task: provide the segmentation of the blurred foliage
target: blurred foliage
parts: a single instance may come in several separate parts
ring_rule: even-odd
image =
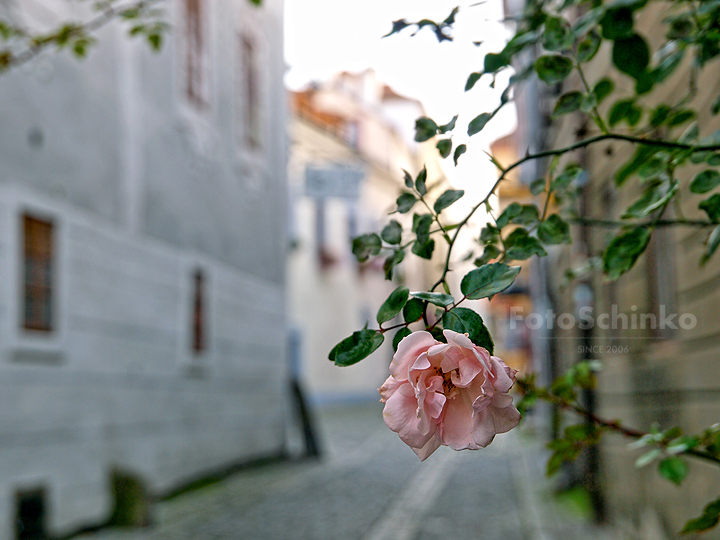
[[[710,107],[697,107],[697,81],[701,71],[717,69],[716,57],[720,56],[720,0],[682,0],[661,4],[640,0],[529,0],[522,13],[505,21],[515,32],[500,51],[485,52],[483,69],[469,73],[464,89],[469,92],[484,81],[493,88],[501,80],[508,80],[498,106],[471,114],[466,133],[471,139],[492,123],[501,109],[514,100],[515,89],[533,78],[547,86],[553,120],[574,114],[583,127],[572,144],[526,154],[514,163],[504,164],[495,156],[488,156],[498,171],[498,179],[483,199],[475,201],[463,219],[452,223],[443,212],[466,195],[461,190],[447,189],[441,194],[428,192],[426,185],[439,185],[424,168],[415,176],[404,170],[404,187],[398,197],[393,219],[379,234],[367,233],[353,240],[353,251],[361,264],[373,257],[384,257],[387,280],[400,280],[397,269],[410,254],[440,263],[437,279],[426,293],[411,292],[400,285],[379,309],[377,330],[363,329],[367,345],[347,350],[354,363],[363,359],[377,337],[396,329],[394,346],[418,325],[442,341],[442,327],[465,332],[476,345],[491,350],[493,340],[479,315],[459,305],[467,300],[488,298],[512,287],[521,267],[516,262],[544,256],[574,239],[573,225],[598,226],[612,231],[600,255],[565,273],[567,279],[601,270],[606,280],[616,280],[636,266],[658,227],[691,227],[705,231],[705,250],[698,263],[705,264],[720,247],[720,132],[703,133],[697,120],[720,113],[720,92]],[[688,474],[687,457],[720,464],[718,430],[716,425],[698,435],[685,435],[677,428],[646,433],[623,426],[619,421],[601,419],[583,407],[580,396],[594,387],[598,362],[580,362],[546,387],[539,387],[531,373],[515,383],[522,396],[517,408],[524,413],[542,399],[582,419],[565,427],[560,437],[550,443],[549,475],[580,455],[584,448],[599,443],[603,432],[614,431],[636,440],[633,448],[646,447],[636,466],[656,465],[660,476],[679,486]],[[591,174],[578,163],[578,151],[611,141],[635,147],[613,173],[610,188],[635,195],[617,219],[588,219],[578,211],[578,194]],[[493,208],[497,188],[518,166],[537,159],[546,173],[528,186],[535,202],[510,204],[499,213]],[[454,140],[458,115],[445,124],[425,115],[415,122],[415,141],[433,143],[441,160],[453,157],[454,166],[469,147]],[[476,268],[459,277],[461,297],[452,297],[447,275],[458,267],[452,253],[460,233],[480,208],[491,217],[476,239],[476,249],[462,260],[473,260]],[[453,41],[453,25],[464,13],[456,6],[444,20],[394,21],[387,36],[405,33],[432,32],[439,42]],[[713,501],[696,520],[689,521],[684,532],[705,530],[718,524],[720,501]],[[659,25],[646,31],[662,38],[655,49],[637,24],[650,9],[665,10]],[[688,219],[682,215],[680,197],[694,205],[698,218]],[[599,77],[589,65],[606,50],[608,59]],[[657,91],[670,80],[683,86],[679,92]]]

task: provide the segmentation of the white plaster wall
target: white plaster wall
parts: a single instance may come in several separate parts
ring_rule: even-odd
[[[280,453],[283,444],[286,374],[282,288],[201,255],[152,240],[133,239],[91,218],[58,205],[54,213],[62,224],[66,255],[59,268],[65,301],[59,317],[66,321],[63,340],[58,341],[52,336],[31,336],[19,329],[20,310],[7,308],[7,294],[3,294],[0,328],[0,490],[11,501],[17,490],[44,486],[49,492],[49,523],[59,532],[106,518],[111,507],[108,479],[113,465],[140,475],[154,493],[162,493],[209,470],[243,460]],[[33,208],[33,196],[17,190],[0,189],[0,217],[4,226],[0,235],[0,267],[4,292],[18,290],[20,274],[9,271],[19,247],[15,240],[22,208]],[[207,275],[208,350],[196,358],[190,351],[193,271],[200,266]],[[13,505],[2,505],[2,520],[10,524],[14,513]],[[0,538],[9,538],[10,530],[0,531]]]
[[[12,538],[16,491],[45,487],[51,532],[62,533],[105,519],[111,510],[109,483],[112,466],[138,474],[154,493],[162,493],[216,468],[281,452],[284,442],[284,416],[287,382],[284,294],[286,140],[282,50],[282,0],[265,0],[261,9],[233,0],[210,0],[211,99],[209,108],[200,115],[183,102],[176,37],[170,36],[160,55],[113,27],[104,29],[88,59],[79,62],[60,52],[0,77],[0,540]],[[50,335],[34,335],[20,329],[21,259],[21,218],[24,211],[51,218],[55,226],[56,329]],[[257,39],[261,70],[264,143],[258,152],[238,146],[234,138],[234,36],[248,27]],[[193,273],[199,267],[206,277],[207,350],[197,357],[191,351]],[[174,1],[165,2],[168,20],[181,32]],[[29,132],[42,131],[42,146],[29,145]]]

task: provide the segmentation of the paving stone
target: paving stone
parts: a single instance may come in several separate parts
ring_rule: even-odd
[[[81,536],[82,540],[465,540],[579,540],[598,536],[598,531],[578,517],[563,513],[551,495],[551,486],[542,476],[543,453],[538,443],[529,442],[514,433],[500,436],[488,448],[475,452],[456,452],[443,447],[423,464],[384,424],[379,403],[320,409],[317,414],[324,453],[323,459],[281,463],[243,471],[221,482],[158,504],[155,512],[156,522],[152,527],[140,530],[105,530]]]

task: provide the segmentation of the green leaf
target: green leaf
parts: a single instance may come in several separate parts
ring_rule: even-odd
[[[419,291],[417,292],[412,292],[411,295],[415,298],[422,300],[441,307],[445,307],[454,303],[454,298],[449,294],[430,292]]]
[[[663,124],[666,120],[672,109],[666,105],[662,104],[653,110],[651,115],[650,122],[653,127],[657,127]]]
[[[384,271],[386,280],[391,280],[393,277],[393,271],[396,266],[401,263],[405,256],[405,252],[402,248],[394,251],[392,255],[388,256],[385,260],[383,266]]]
[[[705,211],[711,221],[716,223],[720,221],[720,194],[715,194],[699,203],[699,208],[704,211]]]
[[[476,117],[469,123],[467,131],[468,135],[472,136],[481,131],[492,117],[492,113],[482,113]]]
[[[667,125],[671,127],[677,126],[694,119],[696,116],[696,112],[688,109],[682,109],[671,113],[668,117],[667,121]]]
[[[413,181],[412,177],[408,171],[404,169],[401,170],[403,170],[405,186],[410,189],[412,189],[414,184],[413,185]]]
[[[399,222],[395,220],[391,220],[383,229],[381,233],[381,237],[386,243],[391,244],[398,244],[401,242],[402,232],[402,227]]]
[[[577,36],[582,36],[592,28],[596,26],[600,19],[604,16],[605,12],[604,6],[600,6],[587,11],[578,17],[574,24],[573,32]]]
[[[476,72],[474,72],[469,75],[465,87],[466,92],[472,89],[476,83],[481,79],[482,73]]]
[[[687,463],[682,459],[676,456],[668,457],[660,461],[658,465],[659,473],[664,477],[677,485],[680,485],[686,476],[688,471]]]
[[[442,126],[438,126],[438,131],[440,134],[444,134],[454,129],[459,115],[455,115],[451,120],[451,121],[446,124]]]
[[[415,131],[416,129],[415,141],[420,142],[424,142],[435,136],[437,132],[438,128],[437,124],[431,119],[426,117],[421,117],[416,120]]]
[[[506,289],[512,285],[521,268],[519,267],[511,267],[503,263],[495,262],[497,263],[491,263],[468,272],[463,278],[461,282],[461,292],[469,299],[479,299],[489,297]]]
[[[706,161],[708,165],[713,166],[715,167],[720,166],[720,154],[718,153],[712,153],[707,157]]]
[[[545,257],[547,253],[537,238],[528,235],[527,231],[523,228],[517,228],[506,238],[505,243],[506,249],[505,254],[506,260],[525,260],[534,255]]]
[[[602,41],[601,36],[596,31],[592,30],[586,36],[578,45],[577,50],[577,57],[580,62],[586,62],[592,59],[597,53]]]
[[[445,25],[451,25],[455,23],[455,18],[457,14],[459,11],[459,7],[456,6],[448,16],[443,22],[442,24]]]
[[[158,51],[162,48],[162,34],[156,32],[152,32],[147,35],[148,42],[153,50]]]
[[[430,229],[432,224],[433,218],[430,214],[416,215],[413,218],[413,230],[416,234],[418,243],[423,244],[427,243],[430,238]]]
[[[424,168],[419,172],[417,177],[415,181],[415,188],[420,195],[423,196],[427,193],[426,185],[427,175],[427,171],[426,167],[422,167]]]
[[[399,314],[409,299],[409,289],[405,286],[400,286],[394,290],[380,307],[377,314],[377,321],[380,325],[392,319]]]
[[[609,40],[618,40],[632,35],[633,29],[633,11],[628,7],[619,7],[614,9],[608,9],[600,21],[602,28],[602,37]]]
[[[553,191],[558,190],[564,190],[574,182],[580,178],[584,171],[579,165],[572,163],[565,167],[562,173],[552,180],[551,184],[551,188]]]
[[[534,65],[536,71],[540,79],[547,84],[555,84],[563,81],[569,75],[573,68],[572,62],[569,58],[559,55],[543,55],[538,58]]]
[[[717,115],[720,111],[720,93],[715,99],[712,104],[711,107],[711,112],[713,115]]]
[[[694,25],[688,14],[681,14],[680,17],[670,21],[670,27],[666,37],[669,39],[682,39],[690,37],[694,29]]]
[[[496,222],[497,227],[502,229],[510,223],[512,219],[519,215],[522,211],[522,207],[518,202],[513,202],[507,206],[497,219]]]
[[[691,144],[697,141],[699,134],[699,127],[697,122],[692,122],[681,135],[678,139],[679,143],[687,144]],[[692,155],[695,156],[695,154]]]
[[[645,251],[651,236],[651,231],[644,227],[638,227],[622,232],[613,239],[606,249],[603,258],[603,265],[604,273],[614,280],[632,268],[640,255]]]
[[[403,193],[398,197],[397,201],[397,212],[401,213],[405,213],[409,212],[418,200],[413,194],[409,193]]]
[[[697,518],[689,520],[685,525],[681,533],[701,532],[715,527],[720,521],[720,497],[707,505],[704,509],[702,514]]]
[[[635,465],[638,468],[642,468],[648,465],[657,459],[661,454],[661,450],[657,448],[654,448],[641,456],[636,460]]]
[[[491,243],[496,241],[500,233],[500,229],[491,225],[486,225],[481,231],[480,238],[481,242],[486,244]]]
[[[352,251],[359,262],[363,262],[369,259],[369,257],[379,254],[382,247],[382,243],[380,238],[377,234],[373,233],[359,236],[353,239],[352,246]]]
[[[374,330],[364,329],[353,333],[350,337],[346,338],[334,347],[329,354],[329,359],[334,362],[337,366],[344,367],[355,364],[367,357],[380,347],[384,340],[384,335]]]
[[[449,189],[444,192],[435,202],[433,207],[436,213],[438,214],[458,200],[464,195],[464,190],[455,190]]]
[[[484,60],[484,73],[494,73],[506,66],[510,65],[510,59],[501,53],[487,53]]]
[[[488,263],[492,260],[498,257],[501,253],[497,247],[493,245],[487,245],[484,249],[482,256],[475,259],[474,264],[479,267]]]
[[[578,110],[583,102],[584,94],[578,91],[572,91],[562,95],[558,100],[553,111],[553,116],[557,117],[558,116],[574,112]]]
[[[529,204],[531,205],[522,205],[520,212],[515,215],[511,220],[511,223],[526,225],[533,224],[539,220],[539,213],[538,209],[535,205]]]
[[[398,345],[403,339],[412,333],[407,327],[399,329],[395,334],[393,338],[393,348],[394,352],[397,352]]]
[[[565,221],[557,214],[553,214],[539,224],[537,233],[540,240],[546,244],[552,244],[571,243],[569,224]]]
[[[677,183],[669,189],[664,185],[651,186],[645,191],[643,195],[626,210],[621,217],[624,219],[645,217],[664,205],[667,200],[674,195],[677,190]]]
[[[414,242],[413,246],[411,250],[414,254],[422,258],[430,260],[434,251],[435,243],[434,239],[430,239],[423,243],[418,241]]]
[[[491,336],[481,316],[471,309],[458,307],[446,312],[443,316],[443,328],[463,334],[468,334],[469,338],[474,344],[484,348],[492,355],[494,352],[494,344]]]
[[[612,127],[622,121],[626,121],[631,126],[637,125],[642,115],[642,109],[636,104],[634,99],[625,99],[614,102],[609,115],[609,123]]]
[[[644,39],[637,34],[614,41],[612,56],[613,62],[617,69],[638,80],[645,71],[650,61],[650,54],[649,49]]]
[[[632,158],[618,170],[614,178],[615,184],[620,186],[645,163],[657,154],[659,150],[656,147],[640,145],[637,149]]]
[[[459,157],[466,152],[467,148],[466,144],[461,144],[456,147],[453,158],[455,166],[456,165],[457,167]]]
[[[614,84],[611,80],[607,78],[603,78],[595,85],[593,89],[593,93],[598,104],[602,102],[614,89]]]
[[[671,75],[680,64],[684,55],[685,50],[679,46],[675,41],[670,41],[656,52],[655,58],[657,62],[657,66],[652,71],[652,76],[655,83],[661,82]]]
[[[442,158],[448,158],[452,150],[452,144],[451,140],[447,139],[443,139],[438,141],[436,146]]]
[[[545,49],[551,51],[559,51],[568,49],[573,44],[573,37],[569,23],[563,17],[548,17],[545,22],[545,29],[542,35],[542,44]]]
[[[690,183],[689,188],[691,192],[699,194],[707,193],[720,185],[720,174],[717,170],[709,169],[696,174]]]
[[[403,317],[405,322],[408,323],[414,322],[420,319],[423,315],[425,308],[425,303],[417,298],[410,298],[403,309]]]
[[[717,226],[710,234],[706,244],[706,249],[702,256],[700,262],[702,266],[709,260],[720,245],[720,226]]]
[[[530,185],[530,190],[533,195],[537,195],[545,191],[546,184],[546,180],[544,178],[540,178],[533,181]]]

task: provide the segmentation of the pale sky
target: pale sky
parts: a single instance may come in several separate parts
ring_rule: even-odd
[[[503,84],[498,82],[499,91],[488,88],[489,78],[484,78],[468,93],[463,92],[469,72],[481,71],[485,53],[501,51],[509,31],[500,21],[503,17],[501,0],[489,0],[480,5],[474,0],[285,0],[285,56],[289,69],[285,80],[289,88],[297,90],[313,80],[322,81],[338,71],[358,72],[370,67],[375,68],[379,80],[388,84],[401,94],[418,99],[423,103],[428,115],[441,124],[450,120],[454,114],[460,114],[454,137],[455,144],[467,142],[466,127],[468,122],[478,114],[493,110],[498,103]],[[514,107],[506,107],[481,133],[473,137],[467,154],[461,157],[459,167],[453,167],[451,158],[444,160],[446,172],[452,184],[467,191],[466,199],[483,196],[496,177],[496,171],[484,153],[490,142],[514,130],[516,123]],[[425,29],[412,38],[409,28],[398,34],[382,39],[392,28],[392,21],[403,18],[411,22],[426,18],[437,21],[443,21],[458,4],[460,8],[453,33],[455,41],[438,43],[432,31]],[[483,41],[479,48],[472,41]]]
[[[297,89],[312,80],[322,80],[339,71],[361,71],[369,67],[375,68],[380,80],[389,84],[399,92],[420,99],[431,114],[448,114],[457,107],[455,100],[462,96],[467,75],[472,71],[480,70],[485,52],[501,50],[508,31],[498,22],[503,15],[499,0],[491,0],[479,6],[469,7],[478,0],[465,1],[460,7],[454,32],[455,42],[439,44],[429,28],[410,38],[411,29],[387,38],[381,39],[392,28],[392,21],[403,18],[412,21],[424,18],[441,21],[458,5],[458,0],[286,0],[285,57],[290,69],[286,78],[289,88]],[[482,100],[489,98],[476,89],[474,98]],[[483,41],[483,46],[475,47],[471,41]]]

